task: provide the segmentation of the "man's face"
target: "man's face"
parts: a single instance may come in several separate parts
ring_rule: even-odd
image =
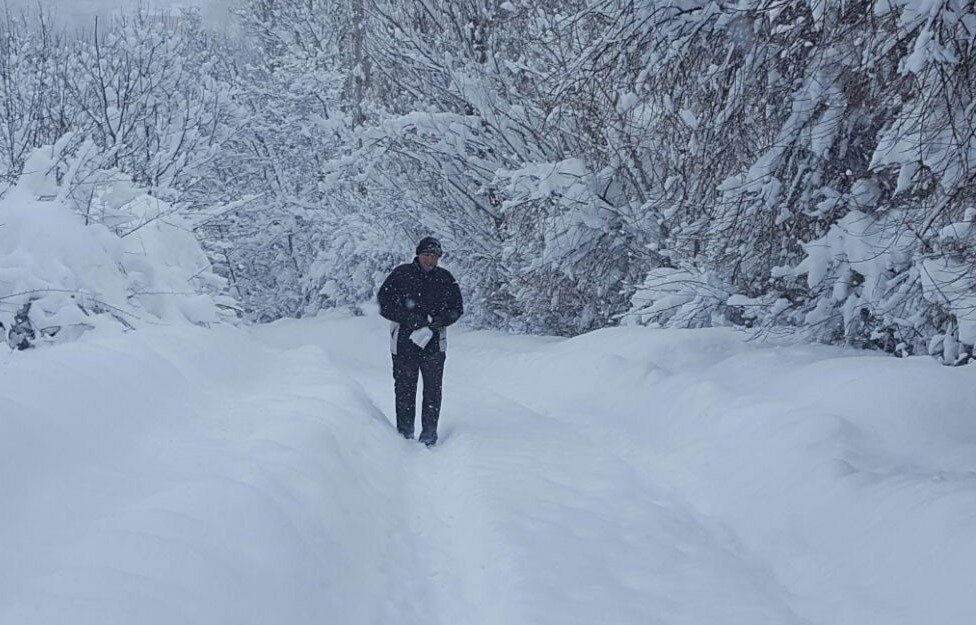
[[[439,257],[437,254],[424,252],[418,255],[419,263],[421,267],[424,271],[429,271],[437,266]]]

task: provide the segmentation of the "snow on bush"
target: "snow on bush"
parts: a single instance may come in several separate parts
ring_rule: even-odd
[[[321,237],[315,259],[303,276],[303,298],[306,304],[301,314],[312,315],[324,308],[346,308],[357,314],[374,301],[376,293],[391,269],[399,263],[409,261],[409,250],[404,254],[396,254],[397,247],[395,241],[382,239],[375,234],[379,227],[355,216],[346,216],[329,224],[328,237]]]
[[[792,324],[805,327],[819,339],[857,344],[867,341],[877,347],[903,354],[929,352],[948,364],[957,364],[966,360],[976,340],[976,283],[966,245],[955,248],[969,233],[976,211],[967,211],[964,221],[943,228],[935,240],[925,242],[899,226],[907,218],[898,212],[876,216],[853,210],[831,227],[825,235],[804,245],[806,257],[796,266],[774,268],[773,275],[790,281],[804,277],[810,297],[808,304],[798,306],[786,316]]]
[[[53,147],[38,149],[28,159],[18,183],[0,200],[0,322],[9,346],[23,350],[35,344],[69,341],[95,328],[133,329],[143,324],[163,322],[215,323],[222,319],[220,290],[224,282],[212,272],[210,264],[191,231],[171,206],[145,193],[119,172],[91,168],[85,155],[91,150],[87,142],[75,147],[74,156],[63,153],[72,141],[70,135]]]
[[[626,325],[637,324],[686,328],[707,327],[715,325],[726,325],[724,319],[725,301],[729,296],[728,287],[723,286],[715,275],[695,273],[688,270],[662,267],[649,271],[647,276],[631,298],[631,310],[622,318]]]

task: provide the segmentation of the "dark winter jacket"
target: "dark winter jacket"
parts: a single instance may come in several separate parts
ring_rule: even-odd
[[[446,328],[455,322],[463,313],[463,303],[459,286],[450,272],[438,266],[427,272],[423,271],[416,257],[413,262],[396,267],[383,283],[378,294],[381,315],[392,322],[391,333],[391,351],[395,354],[407,350],[419,349],[409,339],[410,333],[427,325],[434,331],[434,335],[424,352],[446,351],[447,333]]]

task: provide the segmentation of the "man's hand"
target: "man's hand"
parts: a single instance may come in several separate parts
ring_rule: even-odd
[[[452,319],[453,316],[446,311],[433,316],[429,324],[429,327],[434,330],[439,330],[451,324],[456,318]]]
[[[405,319],[401,324],[406,331],[411,332],[428,325],[428,316],[417,312],[408,312]]]

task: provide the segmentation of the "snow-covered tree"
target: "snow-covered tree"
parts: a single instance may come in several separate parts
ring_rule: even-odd
[[[41,20],[7,16],[0,34],[0,156],[7,185],[17,179],[31,148],[65,138],[66,154],[83,154],[88,166],[70,177],[60,197],[93,224],[125,220],[110,192],[112,179],[132,180],[188,222],[251,319],[266,320],[339,306],[360,309],[392,266],[408,258],[419,237],[434,233],[446,244],[445,262],[462,281],[471,324],[569,335],[616,322],[689,326],[738,324],[764,331],[783,326],[809,339],[878,348],[900,354],[933,353],[949,364],[968,362],[976,339],[974,188],[976,10],[966,0],[784,0],[580,0],[533,3],[482,0],[395,2],[384,0],[242,0],[234,11],[239,27],[226,36],[205,31],[194,12],[138,13],[90,24],[82,38],[64,37]]]

